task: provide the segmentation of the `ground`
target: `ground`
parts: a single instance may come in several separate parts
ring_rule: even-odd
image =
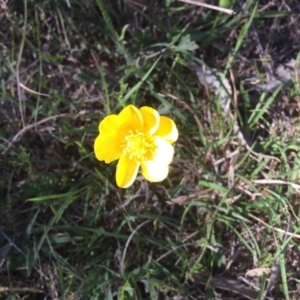
[[[273,72],[280,65],[297,58],[299,51],[300,6],[297,0],[275,1],[231,1],[231,8],[237,13],[232,15],[175,0],[155,1],[136,0],[42,1],[0,0],[0,142],[0,299],[240,299],[300,299],[300,282],[299,161],[299,91],[298,73],[294,71],[292,83],[269,93],[257,91],[253,79],[248,87],[245,83],[249,78],[267,78],[267,66]],[[119,112],[128,104],[151,106],[175,121],[179,131],[179,138],[175,145],[175,153],[168,178],[160,183],[149,183],[140,175],[129,189],[121,189],[116,186],[115,177],[116,162],[108,164],[96,160],[93,149],[99,123],[106,115]],[[261,156],[252,155],[238,140],[230,122],[225,118],[217,96],[201,84],[189,64],[192,60],[223,72],[233,89],[230,109],[251,148]]]

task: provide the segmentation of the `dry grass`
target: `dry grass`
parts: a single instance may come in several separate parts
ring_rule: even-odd
[[[258,93],[253,85],[245,86],[245,78],[265,77],[280,64],[297,57],[299,49],[299,5],[297,1],[258,1],[247,1],[243,10],[237,4],[232,8],[238,12],[233,16],[176,1],[109,1],[23,1],[13,1],[0,1],[0,77],[1,81],[0,118],[0,299],[264,299],[299,299],[299,144],[295,136],[299,129],[299,88],[297,75],[292,85],[270,94]],[[151,105],[175,120],[180,133],[169,177],[163,183],[149,184],[141,176],[129,190],[121,190],[115,186],[115,165],[106,165],[95,160],[92,148],[99,121],[108,113],[121,111],[122,104]],[[257,152],[274,156],[276,160],[263,158],[258,162],[241,146],[223,117],[216,96],[201,86],[187,63],[194,57],[223,72],[228,65],[227,76],[233,86],[232,114],[238,119],[245,136]]]

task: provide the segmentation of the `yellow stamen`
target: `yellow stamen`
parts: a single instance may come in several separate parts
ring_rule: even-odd
[[[154,137],[149,134],[148,132],[138,131],[129,130],[127,136],[126,134],[125,139],[126,143],[121,146],[123,153],[128,155],[129,159],[134,160],[138,162],[152,160],[155,154],[156,148],[157,148],[155,144],[154,143]]]

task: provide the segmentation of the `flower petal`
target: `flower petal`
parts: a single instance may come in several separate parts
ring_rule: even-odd
[[[156,132],[155,131],[155,135],[162,137],[171,143],[174,143],[178,138],[178,131],[174,121],[169,118],[164,116],[160,116],[160,121],[159,126]]]
[[[116,115],[108,115],[110,116],[106,116],[100,123],[98,128],[100,133],[104,133],[107,134],[111,133],[115,134],[116,131],[117,133],[118,127],[118,116]]]
[[[112,135],[106,134],[102,134],[98,135],[94,143],[94,151],[97,159],[101,161],[105,161],[105,163],[109,163],[119,158],[121,154],[121,148],[117,139]]]
[[[154,142],[157,147],[155,155],[152,161],[145,161],[141,162],[142,172],[143,176],[150,182],[158,182],[163,180],[167,177],[169,170],[168,166],[171,162],[173,158],[174,153],[174,149],[172,145],[163,138],[156,136]]]
[[[131,160],[125,155],[121,155],[120,159],[117,166],[116,177],[116,181],[118,186],[122,188],[126,188],[133,184],[133,183],[136,178],[140,163],[133,161],[135,160]]]
[[[159,165],[163,165],[165,166],[170,164],[173,158],[174,152],[174,147],[167,141],[164,138],[156,136],[154,142],[156,146],[156,149],[154,157],[151,161],[152,161],[158,164]]]
[[[149,131],[152,136],[157,130],[159,125],[160,119],[159,113],[154,109],[150,107],[145,106],[140,108],[140,112],[141,112],[143,118],[144,128],[145,130]]]
[[[141,130],[143,126],[143,119],[139,109],[132,105],[129,105],[126,107],[119,113],[118,118],[118,123],[119,127],[122,127],[122,131],[125,130]]]
[[[146,179],[151,182],[159,182],[163,180],[167,177],[169,171],[169,167],[164,165],[160,165],[152,161],[147,161],[149,162],[144,162],[141,164],[142,170],[142,174],[145,178]]]

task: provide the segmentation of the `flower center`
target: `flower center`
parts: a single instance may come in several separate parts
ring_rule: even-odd
[[[156,146],[154,143],[154,137],[149,134],[142,131],[137,131],[129,130],[127,135],[125,137],[125,142],[126,143],[121,146],[124,154],[128,155],[129,159],[137,161],[145,161],[152,160],[155,154]]]

